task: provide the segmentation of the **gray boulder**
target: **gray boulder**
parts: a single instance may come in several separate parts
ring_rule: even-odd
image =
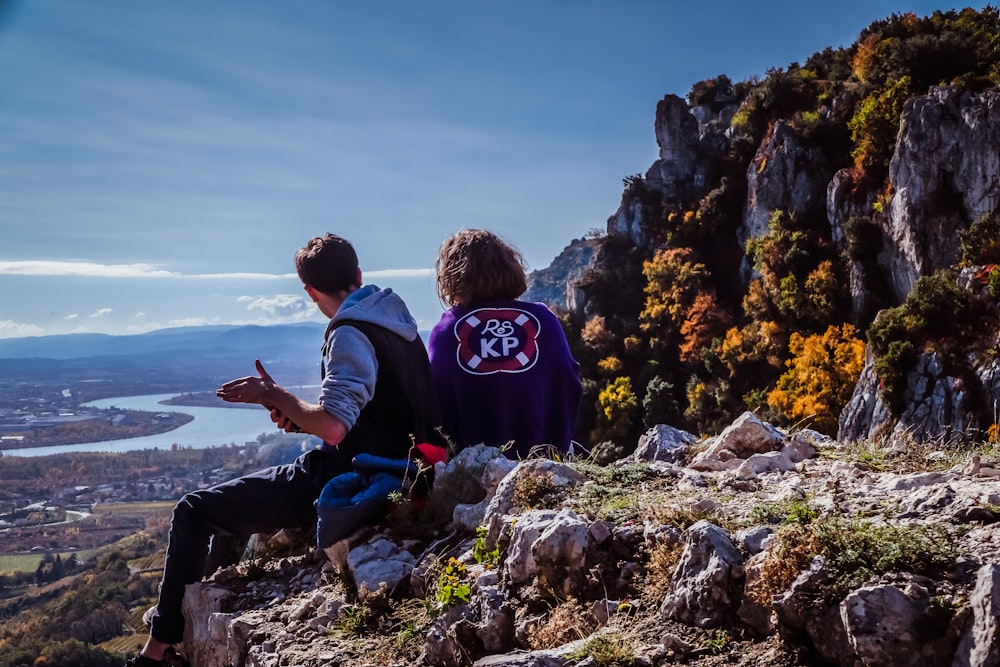
[[[743,592],[744,579],[743,558],[724,530],[702,519],[688,529],[686,545],[673,577],[672,591],[665,598],[661,605],[661,611],[670,619],[703,628],[720,626],[732,621]]]
[[[623,459],[624,463],[663,461],[670,463],[679,463],[684,460],[691,446],[698,442],[699,438],[692,434],[665,424],[659,424],[652,427],[640,436],[637,448],[633,453]]]
[[[382,587],[391,592],[401,582],[408,581],[416,561],[415,557],[391,540],[380,537],[370,542],[350,550],[347,560],[348,568],[356,586],[359,600],[363,601],[368,595],[378,592]]]
[[[993,562],[982,567],[977,573],[976,584],[969,601],[973,612],[973,620],[971,626],[962,638],[953,662],[953,667],[995,667],[1000,664],[1000,565]]]

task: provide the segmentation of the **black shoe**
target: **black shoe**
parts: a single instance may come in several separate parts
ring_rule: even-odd
[[[155,660],[141,654],[131,658],[130,658],[125,662],[124,667],[164,667],[166,661],[162,660]]]
[[[191,667],[190,663],[182,656],[171,647],[166,650],[163,660],[156,660],[148,657],[141,654],[127,660],[124,667]]]
[[[172,647],[166,650],[165,657],[163,663],[165,667],[191,667],[191,664]]]

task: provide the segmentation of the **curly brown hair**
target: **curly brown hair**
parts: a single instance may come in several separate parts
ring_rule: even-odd
[[[443,303],[451,306],[485,300],[504,300],[518,298],[527,288],[524,261],[520,252],[491,232],[477,229],[467,229],[458,232],[444,241],[439,251],[435,264],[438,294]]]

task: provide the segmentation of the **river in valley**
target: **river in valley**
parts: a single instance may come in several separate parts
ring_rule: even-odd
[[[247,407],[195,407],[175,405],[164,405],[159,402],[168,399],[176,394],[157,394],[103,399],[87,403],[88,406],[100,408],[116,408],[154,412],[178,412],[191,415],[194,419],[178,428],[164,433],[117,440],[42,447],[2,450],[3,456],[40,456],[59,453],[92,451],[105,452],[119,452],[152,448],[169,449],[175,444],[179,447],[202,448],[231,444],[242,445],[257,438],[259,434],[276,430],[275,425],[271,422],[268,411],[259,406]]]

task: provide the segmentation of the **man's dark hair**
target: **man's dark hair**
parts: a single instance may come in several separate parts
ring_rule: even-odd
[[[328,233],[321,236],[312,238],[304,247],[297,251],[295,258],[295,265],[299,278],[304,284],[324,293],[335,294],[341,291],[347,291],[352,287],[357,287],[358,260],[353,246],[344,238]]]

